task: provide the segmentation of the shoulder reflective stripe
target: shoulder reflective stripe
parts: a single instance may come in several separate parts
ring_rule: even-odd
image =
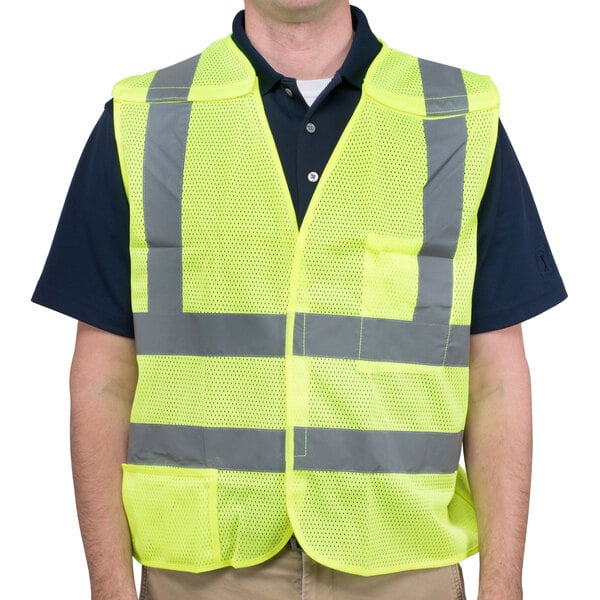
[[[176,466],[195,468],[214,468],[218,469],[263,472],[283,472],[285,468],[284,454],[285,431],[281,430],[203,427],[131,423],[129,442],[128,463],[133,464]]]
[[[171,66],[157,71],[148,90],[146,101],[151,102],[182,100],[187,100],[191,86],[197,67],[200,55],[198,55]]]
[[[373,361],[380,361],[419,364],[438,366],[468,366],[470,330],[469,326],[461,326],[370,318],[302,313],[298,313],[295,318],[294,335],[294,355]]]
[[[149,248],[148,255],[148,311],[182,311],[182,303],[181,208],[184,164],[191,109],[191,103],[178,103],[176,104],[151,104],[149,111],[145,144],[143,174],[143,197],[146,240]]]
[[[461,451],[463,432],[451,433],[400,431],[371,431],[325,428],[315,428],[295,427],[294,432],[294,469],[302,470],[378,473],[424,473],[435,474],[454,473],[457,469]]]
[[[457,248],[461,225],[463,202],[463,186],[465,167],[467,133],[465,116],[450,118],[423,121],[427,148],[428,164],[428,181],[423,192],[424,240],[418,257],[419,269],[419,292],[413,320],[431,323],[449,323],[453,297],[453,258]]]
[[[463,113],[468,111],[468,98],[461,70],[457,68],[419,58],[419,64],[425,100],[427,115],[434,115]]]
[[[196,313],[160,314],[148,313],[134,313],[137,353],[143,355],[178,355],[283,357],[285,349],[285,337],[286,315],[238,314]]]

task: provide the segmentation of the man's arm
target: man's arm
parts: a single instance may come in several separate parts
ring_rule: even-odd
[[[137,380],[137,370],[134,341],[79,322],[70,379],[71,399],[71,455],[78,515],[90,576],[92,600],[133,600],[137,599],[132,567],[130,535],[121,500],[121,465],[126,459],[131,406]]]
[[[522,567],[530,493],[532,437],[531,426],[531,400],[529,371],[525,356],[520,324],[509,328],[471,336],[470,384],[469,407],[465,432],[465,458],[475,506],[479,531],[480,565],[479,600],[520,600],[522,596]]]

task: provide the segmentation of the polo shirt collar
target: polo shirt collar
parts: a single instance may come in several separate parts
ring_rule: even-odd
[[[350,50],[337,74],[357,88],[361,88],[366,73],[371,63],[381,48],[381,44],[371,30],[365,15],[359,8],[351,6],[352,21],[355,34]],[[245,32],[244,11],[242,10],[235,16],[232,26],[232,39],[248,59],[257,73],[261,94],[264,95],[272,90],[274,86],[280,82],[284,76],[273,69],[254,47]]]

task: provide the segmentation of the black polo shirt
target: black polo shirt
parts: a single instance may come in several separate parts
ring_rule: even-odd
[[[33,296],[33,301],[105,330],[128,337],[134,337],[130,290],[129,230],[129,208],[121,177],[115,139],[112,104],[110,100],[87,142],[74,175],[45,266]],[[471,332],[478,333],[503,328],[523,321],[557,304],[567,296],[551,253],[527,182],[504,129],[500,123],[491,171],[478,215],[478,254],[474,289]],[[255,68],[267,117],[280,157],[300,226],[316,185],[314,174],[321,174],[358,102],[365,73],[381,47],[362,12],[353,7],[352,14],[355,36],[350,50],[342,66],[310,108],[300,93],[295,80],[275,72],[251,44],[245,33],[243,10],[233,21],[233,39]]]

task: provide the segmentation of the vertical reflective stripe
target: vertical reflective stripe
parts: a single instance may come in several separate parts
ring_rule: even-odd
[[[461,70],[457,68],[422,59],[419,59],[419,63],[427,113],[429,115],[437,115],[459,113],[468,112],[468,98]]]
[[[424,120],[424,127],[428,157],[428,180],[423,192],[424,240],[418,257],[419,269],[419,291],[414,317],[415,321],[434,323],[449,323],[453,297],[453,258],[457,248],[461,225],[463,201],[463,186],[465,166],[467,133],[465,116],[451,118]]]
[[[146,100],[149,102],[154,102],[180,100],[187,100],[189,92],[197,67],[200,55],[197,55],[186,60],[161,70],[157,71],[148,90]]]
[[[467,133],[465,116],[457,116],[452,118],[424,120],[424,131],[427,149],[428,180],[423,193],[423,245],[418,255],[419,271],[419,291],[414,316],[415,321],[434,323],[449,323],[453,297],[453,258],[456,251],[461,226]],[[419,63],[427,113],[432,116],[449,115],[468,111],[468,99],[461,70],[456,68],[425,60],[419,58]]]
[[[454,433],[407,431],[339,429],[331,428],[294,427],[294,469],[300,470],[376,473],[399,473],[442,474],[454,473],[458,467],[463,435],[462,431]]]
[[[149,249],[148,254],[148,311],[182,311],[183,304],[182,283],[182,268],[181,211],[183,174],[187,139],[192,103],[178,103],[150,104],[146,135],[143,174],[144,214],[146,238]]]
[[[145,99],[150,103],[144,155],[144,213],[146,236],[148,247],[148,312],[173,311],[181,312],[183,307],[182,277],[181,202],[184,162],[192,103],[173,103],[168,101],[187,99],[199,59],[199,55],[156,72]]]

